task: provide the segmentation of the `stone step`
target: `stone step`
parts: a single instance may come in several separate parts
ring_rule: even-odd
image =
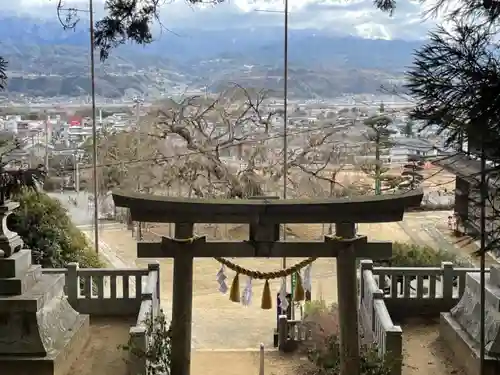
[[[5,278],[0,278],[0,296],[12,296],[21,295],[26,292],[36,284],[40,279],[42,275],[42,270],[41,266],[37,265],[33,265],[26,271],[21,275],[17,277]]]
[[[63,300],[64,296],[65,275],[61,274],[52,275],[42,274],[34,285],[24,293],[22,295],[6,296],[0,296],[0,313],[6,312],[7,313],[15,310],[29,312],[37,312],[43,308],[45,304],[46,304],[56,297]]]
[[[8,278],[19,277],[23,275],[30,267],[32,263],[31,252],[30,250],[21,250],[13,254],[7,258],[0,258],[0,278]]]
[[[0,367],[2,370],[1,374],[32,375],[69,375],[70,371],[71,365],[79,360],[84,347],[90,340],[89,319],[88,315],[79,315],[71,329],[60,332],[57,342],[57,348],[52,349],[47,355],[43,356],[17,355],[4,355],[0,354]]]

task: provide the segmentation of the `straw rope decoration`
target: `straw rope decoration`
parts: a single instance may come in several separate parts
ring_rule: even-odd
[[[305,292],[303,282],[300,273],[301,269],[311,265],[318,257],[311,257],[301,261],[290,267],[276,271],[267,272],[263,272],[255,270],[250,270],[221,257],[214,257],[222,266],[218,274],[218,280],[221,285],[221,290],[225,294],[226,288],[225,281],[226,277],[224,274],[224,267],[227,267],[236,273],[231,285],[230,292],[230,301],[241,303],[240,294],[239,275],[247,276],[249,280],[243,293],[249,298],[252,279],[265,280],[264,290],[262,295],[261,306],[262,309],[272,309],[272,301],[269,283],[269,280],[283,278],[296,274],[296,285],[293,297],[294,301],[301,301],[305,299]],[[171,239],[182,244],[191,244],[199,237],[195,236],[187,239]],[[356,240],[356,238],[348,239],[343,239],[339,237],[334,238],[344,242],[351,242]],[[250,301],[243,301],[244,304],[248,304]]]
[[[313,263],[318,257],[311,257],[297,263],[290,267],[276,271],[264,272],[246,269],[224,258],[218,257],[214,257],[219,263],[237,273],[236,274],[231,285],[230,292],[230,300],[234,302],[240,302],[240,295],[239,276],[242,275],[247,276],[252,279],[265,280],[261,303],[261,309],[272,309],[272,300],[269,282],[269,280],[277,279],[287,277],[296,274],[296,281],[297,281],[294,293],[294,301],[301,301],[305,299],[305,293],[300,272],[301,269]]]
[[[278,271],[264,272],[246,269],[224,258],[218,257],[213,258],[223,265],[217,275],[222,275],[222,279],[218,279],[219,283],[224,284],[223,290],[226,290],[225,282],[224,267],[227,267],[236,273],[231,285],[230,292],[230,300],[234,302],[243,302],[244,305],[248,305],[250,301],[241,301],[240,294],[239,275],[247,276],[250,280],[244,290],[244,298],[252,294],[249,290],[251,287],[251,279],[265,280],[264,290],[262,296],[261,309],[272,309],[272,301],[269,283],[269,280],[284,278],[295,274],[296,278],[296,285],[294,289],[293,301],[303,301],[305,298],[305,290],[304,285],[310,285],[310,279],[303,281],[300,273],[301,269],[310,266],[318,257],[311,257],[299,262],[292,266]],[[350,243],[356,241],[357,237],[345,239],[335,235],[334,239],[341,242]],[[310,278],[310,271],[304,274],[306,278]]]

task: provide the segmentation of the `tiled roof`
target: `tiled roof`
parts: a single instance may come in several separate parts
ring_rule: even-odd
[[[430,160],[433,164],[441,166],[450,172],[458,176],[472,184],[476,184],[480,183],[481,168],[481,164],[480,160],[473,159],[463,153],[453,153],[455,154],[441,155],[436,157],[432,160]],[[500,174],[497,178],[490,174],[488,180],[490,188],[496,188],[500,187]],[[491,166],[486,168],[488,169],[492,167]]]

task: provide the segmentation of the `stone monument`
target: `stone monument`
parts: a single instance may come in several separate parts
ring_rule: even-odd
[[[1,193],[0,206],[0,369],[1,375],[65,375],[76,356],[88,339],[89,318],[85,315],[81,315],[70,306],[64,294],[65,278],[64,274],[48,275],[42,274],[41,266],[32,264],[31,250],[23,249],[23,242],[17,233],[11,231],[7,226],[7,219],[14,209],[18,207],[18,203],[10,202]]]
[[[480,273],[475,272],[466,274],[466,284],[464,292],[458,304],[448,313],[441,313],[440,330],[440,337],[444,339],[454,354],[456,361],[466,370],[469,375],[479,375],[480,321],[481,306],[480,301]],[[486,293],[485,310],[485,349],[486,353],[484,375],[493,375],[500,374],[500,266],[495,265],[490,267],[490,273],[485,275],[485,289]]]

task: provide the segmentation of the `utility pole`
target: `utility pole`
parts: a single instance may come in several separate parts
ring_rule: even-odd
[[[284,100],[283,117],[284,121],[283,128],[283,199],[287,199],[288,168],[288,141],[287,137],[288,133],[288,25],[289,17],[288,0],[284,0],[284,63]],[[286,270],[287,262],[286,257],[282,257],[282,268]],[[286,224],[283,224],[283,239],[286,240]],[[287,278],[284,276],[283,281],[285,292],[287,289]],[[291,307],[292,315],[292,319],[294,319],[294,308],[293,304],[294,302],[292,299],[292,309]],[[286,309],[281,313],[286,314]]]
[[[375,149],[375,195],[381,195],[381,165],[380,150],[382,138],[381,135],[383,128],[382,124],[375,124],[374,130],[376,134],[375,143],[376,148]],[[379,110],[380,117],[385,111],[384,105],[382,101]]]
[[[139,97],[134,99],[135,105],[136,127],[136,158],[138,161],[140,156],[139,153],[141,140],[140,117],[140,101]],[[138,222],[138,240],[142,240],[143,235],[142,234],[142,222]],[[141,185],[140,176],[141,175],[137,176],[137,191],[140,192],[141,190]]]
[[[94,204],[94,234],[95,250],[97,254],[99,251],[99,237],[98,192],[97,169],[97,141],[96,106],[95,83],[95,56],[94,52],[95,48],[94,31],[94,19],[93,0],[89,0],[89,10],[90,32],[90,67],[91,89],[92,111],[92,129],[93,151],[93,170]]]
[[[75,167],[74,171],[75,191],[78,195],[80,189],[80,185],[79,166],[79,162],[77,152],[77,150],[73,155],[74,161],[74,165]]]
[[[44,162],[45,166],[45,170],[48,171],[49,167],[48,147],[49,138],[48,135],[48,128],[49,116],[47,115],[45,123],[45,157]]]

